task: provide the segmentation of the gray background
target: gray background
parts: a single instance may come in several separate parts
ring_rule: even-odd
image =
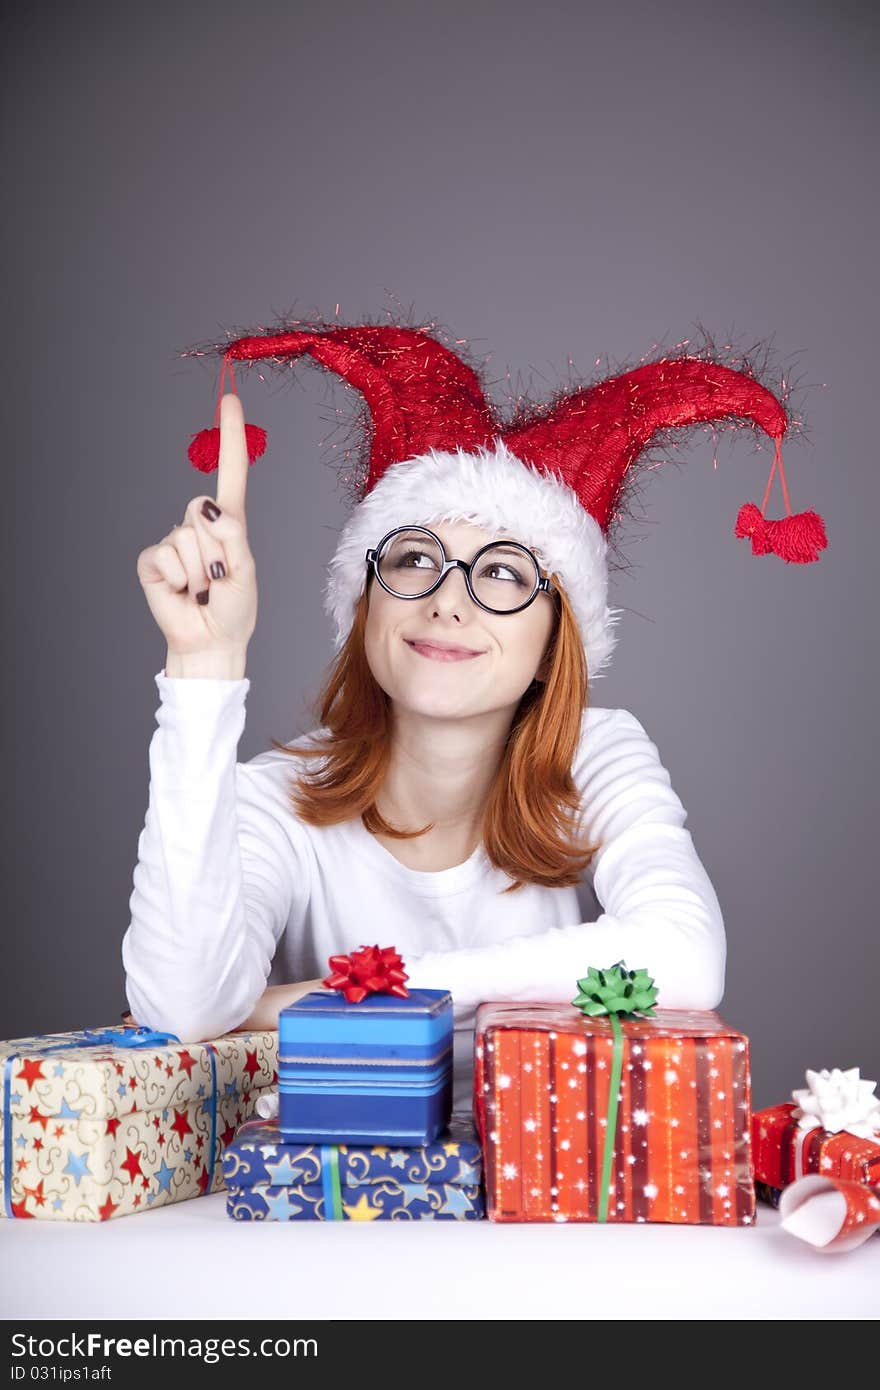
[[[757,557],[731,534],[739,504],[762,499],[772,457],[748,433],[722,434],[716,456],[708,431],[651,475],[623,542],[629,568],[613,580],[612,603],[627,609],[610,673],[593,687],[594,704],[631,708],[657,744],[725,913],[730,952],[723,1015],[751,1034],[755,1104],[783,1100],[809,1067],[854,1066],[878,1076],[877,921],[876,398],[876,21],[865,4],[517,3],[214,4],[31,6],[7,20],[3,107],[7,534],[4,597],[7,765],[15,769],[4,842],[12,894],[6,917],[2,1036],[115,1022],[124,1003],[120,948],[148,785],[147,755],[165,649],[135,578],[136,554],[167,531],[206,482],[185,460],[190,434],[212,422],[217,385],[211,368],[176,355],[191,346],[294,314],[353,321],[411,314],[470,342],[501,404],[518,375],[545,399],[570,373],[591,379],[597,359],[628,364],[705,326],[719,343],[768,340],[797,378],[808,431],[784,451],[793,509],[816,508],[828,523],[829,548],[814,566]],[[268,429],[270,448],[250,479],[249,528],[261,584],[242,760],[302,730],[333,648],[319,590],[348,507],[327,442],[352,396],[306,365],[294,379],[241,380],[247,418]],[[785,513],[778,481],[767,514]]]

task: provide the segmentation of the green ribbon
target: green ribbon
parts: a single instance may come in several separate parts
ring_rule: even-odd
[[[608,1016],[613,1036],[612,1063],[597,1218],[600,1223],[607,1220],[610,1182],[619,1103],[619,1089],[622,1075],[623,1053],[623,1034],[620,1017],[652,1016],[658,991],[646,969],[629,971],[622,960],[609,968],[604,970],[589,967],[587,976],[577,981],[578,993],[571,1003],[589,1017]]]
[[[323,1192],[325,1201],[325,1219],[342,1220],[343,1216],[338,1154],[338,1145],[321,1145],[321,1171]]]

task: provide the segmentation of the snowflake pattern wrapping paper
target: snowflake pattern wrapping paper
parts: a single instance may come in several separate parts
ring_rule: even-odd
[[[208,1042],[182,1044],[144,1029],[115,1027],[0,1042],[0,1064],[3,1068],[2,1155],[3,1216],[14,1218],[97,1221],[141,1211],[224,1189],[220,1156],[239,1125],[251,1115],[258,1095],[277,1081],[277,1032],[236,1033]]]
[[[482,1188],[482,1157],[473,1122],[469,1116],[453,1115],[446,1130],[431,1143],[421,1146],[306,1145],[285,1139],[276,1121],[253,1120],[242,1125],[222,1158],[227,1193],[227,1214],[234,1220],[360,1220],[483,1219],[485,1210]]]
[[[846,1130],[831,1132],[821,1127],[805,1128],[801,1121],[799,1106],[793,1101],[755,1112],[752,1118],[752,1134],[756,1180],[769,1188],[783,1189],[800,1177],[812,1173],[866,1183],[875,1186],[880,1185],[880,1141],[853,1134]]]
[[[651,1018],[622,1018],[623,1051],[606,1218],[610,1222],[657,1222],[740,1226],[754,1224],[755,1198],[750,1139],[751,1092],[748,1039],[710,1011],[657,1010]],[[476,1011],[474,1109],[483,1146],[487,1215],[493,1221],[598,1221],[614,1038],[607,1017],[588,1018],[566,1003],[486,1003]]]

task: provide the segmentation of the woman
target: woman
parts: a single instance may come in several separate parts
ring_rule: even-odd
[[[470,1107],[474,1008],[486,999],[570,999],[587,967],[623,960],[654,975],[662,1008],[714,1009],[724,995],[725,935],[719,902],[685,826],[686,813],[650,739],[632,713],[589,706],[588,682],[609,659],[615,614],[606,607],[605,529],[558,474],[540,477],[508,448],[487,417],[469,423],[475,390],[437,351],[431,365],[430,392],[447,367],[464,393],[456,426],[467,447],[416,449],[409,400],[409,433],[390,456],[383,430],[383,396],[358,377],[373,410],[372,477],[332,561],[327,606],[337,621],[337,655],[321,697],[317,726],[298,744],[281,744],[242,765],[235,758],[245,718],[247,651],[257,615],[256,567],[247,540],[245,507],[249,442],[238,396],[221,395],[218,498],[194,497],[182,524],[138,557],[138,576],[168,648],[165,669],[155,677],[161,700],[150,750],[150,791],[123,949],[129,1003],[136,1020],[195,1042],[238,1028],[275,1028],[279,1009],[321,984],[330,956],[374,943],[401,951],[411,987],[450,989],[455,1011],[455,1109]],[[355,338],[376,366],[378,329],[345,330],[346,372]],[[586,878],[604,910],[594,922],[582,922],[575,886]],[[701,407],[704,420],[723,413],[715,395]],[[394,338],[394,368],[410,345]],[[606,521],[620,492],[606,488]],[[593,425],[585,448],[601,443]]]

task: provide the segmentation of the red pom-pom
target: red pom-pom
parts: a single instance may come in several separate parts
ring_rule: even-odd
[[[187,452],[190,461],[194,467],[205,473],[213,472],[219,467],[220,433],[219,427],[201,430],[193,436]],[[246,445],[250,465],[265,452],[267,440],[266,431],[261,427],[246,423],[245,428]]]
[[[188,457],[193,466],[203,472],[208,473],[217,469],[219,461],[220,432],[218,427],[211,429],[204,429],[193,435],[192,440],[187,452]]]
[[[751,538],[753,555],[770,553],[770,546],[767,536],[767,524],[765,519],[756,504],[750,502],[742,506],[738,514],[734,532],[736,538]]]
[[[809,563],[818,560],[820,551],[828,546],[824,522],[820,515],[811,510],[775,520],[766,519],[754,503],[746,503],[739,511],[734,531],[736,538],[751,538],[753,555],[773,553],[789,563]]]

